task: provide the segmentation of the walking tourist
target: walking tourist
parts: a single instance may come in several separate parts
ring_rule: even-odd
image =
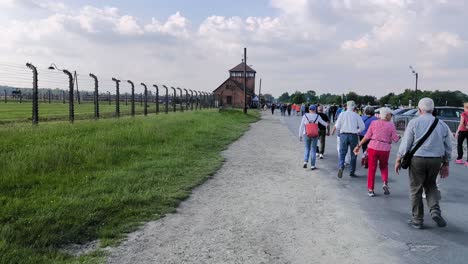
[[[316,169],[315,165],[316,161],[316,148],[318,140],[318,125],[316,128],[317,133],[315,137],[308,135],[308,126],[311,126],[321,124],[324,126],[327,126],[327,122],[326,122],[316,113],[316,109],[317,109],[315,105],[311,105],[309,108],[309,113],[305,113],[302,118],[301,123],[299,129],[299,139],[301,142],[304,138],[305,147],[304,148],[304,161],[303,168],[307,168],[307,164],[310,156],[311,162],[311,171]]]
[[[460,118],[460,122],[457,130],[455,135],[457,138],[457,156],[456,163],[459,164],[463,164],[468,167],[468,154],[467,152],[467,157],[465,162],[463,162],[463,144],[466,139],[467,145],[467,150],[468,148],[468,102],[464,102],[464,111],[461,115]]]
[[[291,104],[287,104],[287,108],[288,116],[291,116],[292,107]]]
[[[402,161],[402,157],[410,151],[414,154],[409,163],[409,173],[410,195],[412,215],[408,222],[413,227],[419,229],[423,229],[424,206],[422,198],[422,192],[425,191],[428,205],[432,219],[436,222],[439,227],[446,227],[446,222],[442,216],[439,204],[439,197],[436,182],[437,175],[440,173],[441,178],[446,178],[449,174],[449,162],[451,158],[452,147],[451,142],[452,138],[450,130],[446,124],[432,115],[434,108],[434,101],[429,98],[424,98],[419,101],[418,106],[419,117],[411,120],[408,124],[403,138],[400,144],[395,165],[395,170],[398,175],[401,168]]]
[[[362,119],[365,125],[365,129],[359,134],[360,141],[362,141],[368,130],[372,122],[379,119],[375,116],[375,112],[373,107],[371,106],[367,106],[364,111],[365,115],[362,116]],[[362,158],[361,164],[366,168],[368,168],[368,163],[367,146],[369,142],[370,141],[364,141],[366,142],[362,144],[363,157]]]
[[[300,111],[301,109],[301,114],[302,116],[306,113],[305,110],[306,112],[306,107],[304,103],[302,103],[301,106]]]
[[[318,154],[319,152],[319,158],[322,159],[324,158],[325,142],[326,136],[330,136],[330,121],[328,117],[324,112],[324,107],[321,105],[317,107],[317,114],[328,124],[325,126],[319,123],[319,142],[320,148]]]
[[[338,174],[337,173],[338,178],[342,178],[344,167],[344,163],[346,155],[350,150],[351,154],[350,168],[350,177],[356,177],[355,171],[356,169],[356,156],[352,150],[357,146],[359,138],[358,136],[360,132],[364,130],[365,126],[363,121],[360,116],[354,112],[355,105],[356,106],[354,101],[350,101],[346,103],[347,110],[341,113],[335,125],[335,129],[340,131],[339,138],[340,136],[340,154]]]
[[[275,109],[276,105],[274,104],[273,104],[271,106],[271,112],[273,116],[274,114]]]
[[[371,197],[375,197],[374,188],[375,177],[377,168],[377,163],[379,163],[383,185],[382,187],[385,195],[389,195],[390,193],[388,185],[388,163],[392,141],[397,142],[400,138],[397,132],[394,124],[390,121],[392,117],[392,112],[390,108],[384,107],[380,109],[380,119],[371,123],[365,135],[360,142],[354,149],[354,152],[357,156],[362,145],[369,143],[368,150],[368,195]]]

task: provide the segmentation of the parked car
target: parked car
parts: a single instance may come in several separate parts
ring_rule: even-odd
[[[436,106],[434,111],[438,118],[446,123],[449,127],[452,132],[455,132],[459,123],[460,117],[464,110],[463,108],[459,107],[440,106]],[[418,109],[412,109],[400,115],[394,116],[394,123],[397,130],[405,130],[406,126],[410,120],[418,116]]]
[[[416,117],[418,112],[418,109],[411,109],[400,115],[397,115],[393,117],[393,121],[397,130],[405,130],[406,126],[409,121],[410,120]]]
[[[455,133],[459,123],[461,114],[463,113],[464,109],[460,107],[439,106],[441,107],[435,107],[435,112],[436,114],[439,119],[444,121],[449,127],[452,132]]]
[[[407,112],[413,108],[399,108],[397,109],[392,112],[393,116],[396,116],[401,115]]]

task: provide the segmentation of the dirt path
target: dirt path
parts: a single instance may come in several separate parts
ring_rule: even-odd
[[[369,229],[357,205],[353,206],[348,203],[344,207],[339,200],[347,198],[340,195],[336,178],[325,168],[314,171],[302,169],[302,144],[292,137],[286,127],[282,125],[277,116],[264,115],[262,121],[252,125],[251,129],[225,152],[226,161],[223,167],[213,178],[194,190],[190,198],[181,204],[176,213],[167,216],[161,220],[148,223],[142,227],[140,231],[130,234],[127,241],[117,248],[112,249],[107,263],[400,263],[395,253],[400,245],[388,239],[376,237],[376,233]]]

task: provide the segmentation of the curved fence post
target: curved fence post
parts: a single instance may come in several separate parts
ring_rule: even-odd
[[[169,90],[167,86],[163,85],[163,87],[164,87],[166,91],[165,100],[165,113],[168,114],[168,98]]]
[[[67,70],[63,70],[64,73],[68,76],[69,80],[69,119],[72,124],[74,121],[74,81],[72,73]]]
[[[32,105],[32,121],[33,125],[37,125],[38,123],[39,118],[38,107],[38,77],[37,68],[33,65],[30,63],[26,63],[26,66],[32,70],[33,72],[33,86]]]
[[[184,110],[183,105],[183,100],[182,89],[178,87],[176,89],[180,91],[180,97],[179,101],[180,101],[181,112],[185,111]]]
[[[173,87],[170,88],[173,89],[173,112],[176,112],[176,89]]]
[[[112,79],[116,84],[116,109],[115,111],[116,117],[120,117],[120,98],[119,94],[120,92],[119,90],[120,80],[116,79],[117,78],[112,78]]]
[[[195,109],[198,110],[199,103],[198,100],[198,92],[195,90],[194,89],[195,95],[196,106]]]
[[[144,114],[146,117],[148,113],[147,110],[148,105],[147,104],[148,94],[147,89],[147,85],[143,83],[140,84],[144,87]]]
[[[94,109],[95,119],[99,119],[100,115],[99,110],[99,97],[98,80],[96,76],[94,74],[90,73],[89,76],[94,79],[94,88],[95,86],[94,93]]]
[[[185,92],[185,97],[186,111],[190,110],[189,109],[188,91],[187,89],[183,88],[183,89]]]
[[[131,80],[127,80],[127,81],[131,86],[131,116],[135,116],[135,99],[134,84]]]
[[[193,90],[189,89],[190,93],[191,91],[190,103],[191,111],[193,111]]]
[[[156,88],[156,96],[155,94],[156,102],[156,114],[160,113],[159,112],[159,87],[156,85],[154,85],[152,86]]]

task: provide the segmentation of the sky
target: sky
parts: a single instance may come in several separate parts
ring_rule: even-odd
[[[181,0],[163,1],[135,0],[131,1],[79,0],[71,1],[41,0],[0,0],[0,84],[12,83],[16,80],[22,84],[29,83],[30,70],[20,68],[28,61],[41,68],[39,76],[57,86],[67,79],[45,69],[53,62],[61,68],[77,70],[82,88],[91,90],[91,79],[87,76],[90,71],[99,77],[102,84],[110,89],[112,77],[137,83],[158,84],[210,92],[228,78],[228,70],[240,63],[243,56],[243,48],[247,48],[248,63],[257,71],[257,86],[262,78],[262,92],[278,96],[284,92],[315,90],[318,94],[327,93],[341,94],[352,91],[379,97],[391,92],[398,93],[415,86],[415,77],[409,68],[410,64],[419,74],[418,88],[425,90],[459,90],[468,94],[468,6],[464,0],[243,0],[234,1],[214,0]],[[124,81],[121,89],[126,92],[130,86]]]

